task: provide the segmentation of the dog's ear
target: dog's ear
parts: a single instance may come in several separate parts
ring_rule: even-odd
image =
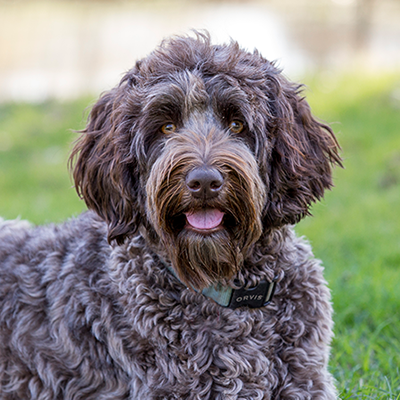
[[[339,146],[332,130],[329,126],[316,120],[312,115],[308,104],[301,94],[301,86],[290,84],[281,74],[273,76],[269,82],[269,96],[268,106],[270,118],[267,129],[269,133],[271,146],[268,159],[267,174],[269,178],[269,197],[264,216],[264,224],[265,228],[297,223],[303,217],[309,214],[310,204],[322,198],[324,191],[332,186],[332,168],[335,164],[341,166],[341,159],[338,153]]]
[[[118,244],[123,243],[125,237],[135,233],[139,225],[141,212],[140,205],[139,180],[138,164],[133,142],[135,119],[135,108],[130,89],[132,79],[125,78],[119,86],[101,96],[90,112],[87,125],[74,147],[70,159],[70,163],[77,192],[83,198],[89,209],[96,211],[108,224],[108,241],[116,240]]]

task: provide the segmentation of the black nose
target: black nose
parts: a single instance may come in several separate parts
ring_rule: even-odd
[[[201,198],[209,199],[218,196],[219,193],[223,185],[223,177],[217,169],[213,168],[204,167],[200,167],[194,169],[189,172],[186,178],[186,184],[188,188],[194,197]]]

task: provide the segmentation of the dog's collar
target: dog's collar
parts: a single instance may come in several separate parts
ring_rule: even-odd
[[[246,306],[250,308],[259,308],[265,306],[270,303],[275,289],[277,277],[271,282],[264,280],[260,281],[258,285],[254,287],[248,288],[243,287],[238,289],[234,289],[230,287],[219,284],[210,286],[202,290],[203,295],[213,300],[221,306],[233,309]],[[180,281],[172,267],[164,262],[170,272]]]
[[[242,287],[238,289],[234,289],[230,287],[225,287],[220,284],[203,289],[202,294],[214,300],[214,301],[222,306],[234,309],[246,306],[250,308],[259,308],[269,304],[273,296],[276,283],[276,278],[271,282],[264,280],[260,281],[257,286],[249,288]]]

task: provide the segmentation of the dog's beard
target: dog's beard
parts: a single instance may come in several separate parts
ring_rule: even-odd
[[[160,252],[167,255],[178,278],[189,288],[199,290],[219,282],[226,283],[237,273],[252,246],[258,239],[262,232],[261,211],[265,201],[265,187],[258,173],[258,166],[252,154],[241,142],[227,139],[214,145],[213,153],[209,150],[210,155],[219,162],[214,163],[225,178],[223,188],[215,198],[202,199],[194,197],[187,188],[185,180],[191,166],[200,164],[196,153],[192,154],[193,146],[198,146],[197,142],[190,146],[185,142],[189,139],[183,133],[167,144],[163,154],[153,165],[146,188],[148,217],[163,246]],[[218,138],[218,132],[210,131]],[[211,143],[207,143],[203,146],[210,147]]]
[[[224,214],[222,222],[218,226],[203,230],[198,228],[203,224],[192,226],[189,222],[188,215],[193,215],[180,197],[167,195],[159,197],[159,207],[155,207],[148,215],[155,222],[154,226],[175,272],[181,282],[191,289],[199,290],[222,281],[227,282],[238,272],[250,248],[260,236],[262,231],[262,225],[260,215],[251,197],[237,190],[233,200],[213,205],[211,209],[218,210]],[[197,214],[205,213],[207,209],[210,215],[210,203],[205,210],[197,208]]]
[[[239,202],[235,204],[228,202],[221,209],[224,213],[224,217],[220,225],[210,231],[202,231],[193,227],[187,218],[188,214],[178,212],[174,205],[180,210],[179,206],[172,201],[167,203],[172,207],[166,207],[159,219],[165,221],[159,232],[175,272],[180,280],[189,288],[199,290],[222,281],[226,282],[238,272],[248,251],[253,243],[258,239],[261,233],[261,220],[248,196],[245,201],[236,191]]]
[[[202,231],[201,226],[192,226],[189,222],[188,216],[193,215],[193,201],[190,196],[177,196],[169,190],[158,192],[159,196],[155,197],[150,196],[150,199],[157,198],[157,203],[150,202],[156,207],[150,208],[149,217],[152,221],[174,270],[181,282],[191,289],[199,290],[222,281],[226,282],[238,272],[248,251],[260,236],[262,231],[261,217],[257,203],[250,195],[251,191],[244,191],[240,185],[234,185],[227,192],[236,194],[231,197],[227,196],[224,201],[217,200],[213,203],[208,202],[206,209],[197,204],[195,214],[204,214],[208,210],[208,215],[212,215],[212,210],[218,210],[224,214],[223,220],[218,226]],[[174,185],[174,177],[170,177],[170,187],[175,191],[179,184]],[[177,191],[182,194],[183,189]]]
[[[174,240],[170,252],[171,261],[180,280],[191,288],[200,290],[222,279],[229,279],[236,273],[242,262],[242,255],[228,231],[223,229],[208,235],[204,235],[191,230],[183,229]]]

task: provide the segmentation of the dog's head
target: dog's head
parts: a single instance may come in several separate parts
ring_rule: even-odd
[[[212,46],[207,35],[197,34],[196,38],[178,37],[167,41],[127,73],[117,87],[103,95],[93,107],[88,124],[72,153],[71,160],[75,161],[74,176],[76,187],[88,206],[96,211],[109,225],[109,240],[115,240],[120,244],[142,226],[166,248],[175,270],[182,281],[195,288],[201,288],[221,279],[231,277],[238,269],[253,245],[263,234],[267,235],[284,225],[295,223],[308,214],[311,203],[321,198],[325,189],[332,186],[331,165],[340,163],[338,145],[331,129],[313,118],[307,103],[301,95],[301,87],[288,82],[274,65],[258,54],[244,51],[235,43]]]

